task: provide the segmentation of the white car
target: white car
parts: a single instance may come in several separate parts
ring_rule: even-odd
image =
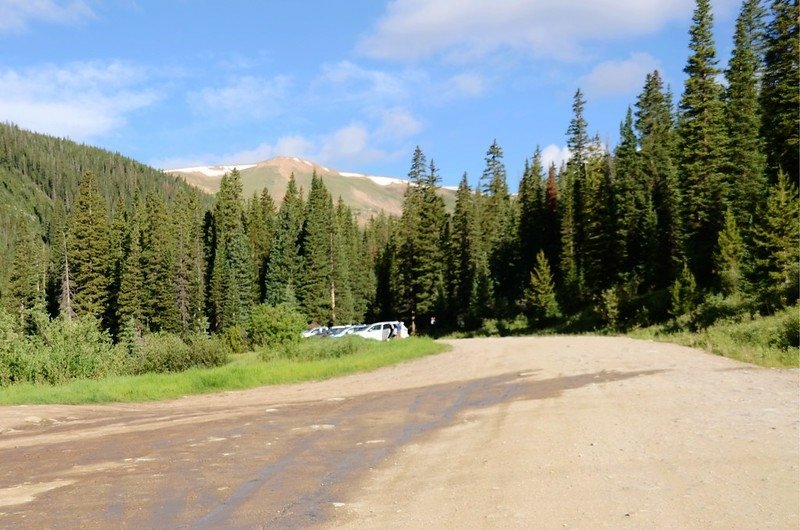
[[[322,335],[327,332],[328,328],[323,326],[319,326],[321,327],[316,327],[302,332],[302,337],[305,338]]]
[[[396,334],[396,330],[398,325],[400,326],[400,331],[399,338],[404,338],[408,337],[408,330],[402,322],[396,321],[388,321],[384,322],[379,322],[369,325],[364,330],[355,332],[354,334],[367,338],[378,340],[387,340],[390,336],[394,338]]]

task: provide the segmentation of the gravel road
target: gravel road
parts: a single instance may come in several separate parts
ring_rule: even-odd
[[[0,407],[0,528],[535,528],[797,528],[800,524],[800,372],[755,367],[679,346],[630,339],[584,336],[453,340],[450,352],[391,367],[332,380],[191,397],[160,403],[113,405]]]

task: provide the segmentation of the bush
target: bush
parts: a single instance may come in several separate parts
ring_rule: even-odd
[[[110,336],[99,328],[98,320],[90,316],[84,316],[70,321],[60,318],[41,324],[40,334],[27,339],[21,349],[25,351],[25,357],[21,359],[18,368],[21,372],[16,374],[15,380],[40,383],[59,384],[65,383],[73,379],[88,378],[100,378],[117,372],[122,364],[118,351],[113,347]]]
[[[190,348],[181,338],[176,335],[165,332],[158,332],[143,335],[139,341],[137,346],[128,359],[128,372],[132,374],[140,374],[152,372],[177,372],[185,370],[192,366]]]
[[[615,288],[610,288],[603,291],[600,295],[596,304],[595,309],[598,314],[606,326],[612,329],[618,328],[620,313],[620,299]]]
[[[786,315],[781,322],[775,338],[774,345],[779,348],[786,350],[793,348],[800,348],[800,307],[796,306],[793,308],[789,308]]]
[[[186,338],[186,342],[190,349],[193,366],[208,367],[222,366],[228,362],[231,351],[225,341],[216,336],[209,336],[203,333],[196,333],[190,335]]]
[[[276,306],[262,304],[255,307],[251,312],[249,330],[252,343],[255,347],[260,347],[265,351],[274,350],[283,351],[288,355],[292,355],[301,339],[301,333],[306,327],[306,317],[287,304],[280,304]]]
[[[249,346],[246,332],[239,324],[228,328],[222,333],[221,338],[223,344],[226,350],[231,353],[243,353],[249,350]]]

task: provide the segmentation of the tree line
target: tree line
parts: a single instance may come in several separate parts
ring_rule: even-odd
[[[724,73],[718,69],[709,0],[697,0],[692,24],[684,90],[677,103],[657,70],[648,74],[638,97],[621,122],[619,139],[613,151],[589,133],[582,91],[576,91],[566,138],[571,158],[559,167],[544,167],[538,148],[527,161],[516,195],[509,190],[502,148],[494,141],[486,152],[485,167],[474,188],[466,174],[461,178],[454,211],[449,212],[435,191],[441,180],[437,166],[418,147],[413,154],[401,218],[378,215],[361,228],[343,201],[335,202],[321,177],[314,175],[307,196],[292,179],[279,205],[267,192],[244,199],[239,172],[226,173],[212,208],[201,193],[183,186],[136,188],[111,197],[102,167],[85,172],[77,190],[58,199],[42,231],[24,225],[16,233],[12,266],[2,298],[23,329],[33,329],[36,311],[68,319],[76,315],[92,315],[116,338],[159,331],[177,334],[204,332],[243,333],[254,306],[288,304],[305,314],[308,322],[326,324],[400,318],[413,325],[455,328],[477,328],[487,319],[526,317],[532,326],[549,326],[573,315],[590,314],[604,325],[650,324],[693,311],[704,295],[739,299],[757,311],[771,312],[797,302],[800,223],[796,181],[798,174],[798,2],[776,0],[766,9],[757,0],[745,0],[737,21],[732,55]]]

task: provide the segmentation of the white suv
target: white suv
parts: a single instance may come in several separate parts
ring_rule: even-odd
[[[400,321],[387,321],[385,322],[380,322],[369,325],[366,329],[353,333],[363,337],[382,341],[386,340],[390,337],[395,338],[398,323],[400,327],[400,333],[399,338],[404,338],[408,337],[408,330]]]

